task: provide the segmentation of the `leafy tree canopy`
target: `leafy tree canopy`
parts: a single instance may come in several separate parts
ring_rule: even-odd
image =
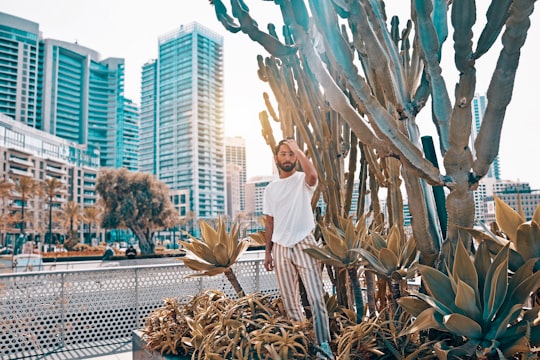
[[[152,175],[140,172],[131,172],[126,169],[106,169],[101,172],[97,180],[96,189],[103,203],[103,214],[101,223],[102,227],[109,229],[127,227],[136,235],[139,241],[139,246],[143,254],[153,253],[154,247],[152,236],[154,231],[171,226],[177,221],[178,215],[169,199],[169,189],[165,184]]]

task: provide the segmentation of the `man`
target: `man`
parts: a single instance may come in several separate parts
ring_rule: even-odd
[[[135,259],[137,255],[137,250],[132,246],[134,245],[131,245],[126,249],[125,253],[128,259]]]
[[[264,265],[267,271],[271,271],[275,268],[278,285],[287,315],[292,321],[304,321],[304,315],[300,300],[300,295],[298,275],[304,284],[312,312],[315,334],[321,350],[326,358],[334,359],[329,345],[330,337],[328,315],[324,299],[324,290],[322,280],[322,270],[317,261],[302,250],[317,244],[312,233],[315,225],[311,203],[312,196],[317,184],[318,176],[313,165],[298,146],[295,140],[290,137],[279,142],[275,150],[275,161],[279,171],[279,178],[268,185],[264,193],[263,212],[265,216],[265,235],[266,245]],[[297,162],[299,162],[304,172],[296,172]]]
[[[112,248],[108,243],[106,246],[106,247],[105,251],[103,255],[102,260],[109,260],[114,256],[114,252]]]

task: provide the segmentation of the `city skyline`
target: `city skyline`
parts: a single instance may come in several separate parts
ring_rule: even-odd
[[[271,150],[264,144],[257,114],[265,109],[262,92],[270,92],[269,86],[258,79],[256,73],[257,68],[256,55],[266,56],[264,49],[252,41],[244,34],[230,34],[216,20],[213,7],[205,0],[190,2],[189,7],[179,1],[159,0],[152,2],[152,7],[125,1],[106,2],[102,0],[92,2],[51,0],[46,3],[36,0],[20,0],[16,2],[0,0],[2,11],[38,23],[44,38],[51,38],[79,44],[94,49],[103,57],[125,57],[126,76],[125,85],[126,97],[140,104],[140,80],[142,66],[148,61],[157,57],[157,37],[195,20],[224,36],[225,82],[225,136],[241,136],[246,139],[247,153],[247,177],[272,174]],[[540,17],[537,10],[531,17],[532,24],[527,41],[522,51],[521,62],[517,73],[513,98],[507,110],[501,141],[500,154],[502,178],[514,181],[530,182],[533,188],[540,189],[540,169],[534,167],[535,135],[540,134],[540,122],[534,119],[534,112],[529,110],[536,99],[534,86],[540,79],[540,73],[535,70],[533,45],[540,40]],[[483,58],[478,61],[478,80],[477,93],[486,93],[495,58]],[[256,20],[277,19],[277,8],[272,2],[247,2]],[[426,108],[421,112],[418,122],[423,134],[430,135],[430,110]],[[454,71],[453,64],[448,65],[443,62],[443,74]],[[394,15],[391,10],[397,1],[388,1],[388,15]],[[453,53],[448,40],[442,53]],[[479,22],[483,21],[485,11],[479,10],[477,17]],[[454,84],[449,76],[445,76],[449,90]],[[264,28],[267,24],[261,21],[259,27]],[[449,91],[452,98],[453,91]]]

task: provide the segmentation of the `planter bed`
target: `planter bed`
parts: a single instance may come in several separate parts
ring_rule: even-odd
[[[132,360],[187,360],[191,359],[191,356],[182,356],[162,354],[158,352],[154,351],[150,351],[145,348],[146,343],[142,337],[142,332],[139,330],[134,330],[132,334]]]

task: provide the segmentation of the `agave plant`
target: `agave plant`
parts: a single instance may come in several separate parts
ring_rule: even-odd
[[[493,232],[486,228],[482,231],[470,228],[464,228],[479,242],[485,240],[492,254],[498,253],[500,249],[508,244],[510,248],[509,259],[509,266],[510,270],[514,271],[521,266],[528,260],[534,258],[540,258],[540,204],[536,209],[531,221],[527,221],[521,213],[517,212],[495,195],[495,204],[496,228]],[[540,262],[537,268],[533,269],[537,272],[540,268]]]
[[[469,256],[462,242],[459,240],[455,253],[452,267],[448,266],[448,275],[428,266],[418,265],[427,294],[419,293],[398,300],[399,304],[417,319],[401,334],[411,334],[430,328],[439,330],[464,340],[463,345],[453,346],[441,341],[435,346],[435,350],[440,359],[448,359],[468,357],[505,359],[513,356],[517,353],[526,353],[531,351],[530,344],[537,344],[539,331],[538,322],[539,307],[524,311],[523,305],[532,290],[538,288],[540,281],[540,273],[532,271],[537,261],[533,259],[527,260],[509,279],[508,266],[509,245],[504,246],[492,261],[485,241],[481,243],[473,260]]]
[[[412,277],[416,274],[413,265],[416,262],[418,253],[415,240],[412,236],[407,239],[399,230],[396,224],[391,227],[386,239],[378,233],[373,232],[366,243],[364,248],[356,250],[369,265],[365,270],[374,272],[378,277],[383,279],[389,284],[394,304],[397,299],[401,297],[401,285],[404,280]]]
[[[232,269],[232,266],[240,257],[249,246],[249,241],[238,241],[239,226],[238,223],[234,223],[229,233],[227,233],[226,225],[221,217],[219,216],[216,229],[203,220],[199,221],[202,237],[202,241],[189,234],[191,242],[182,240],[181,242],[187,250],[186,256],[182,259],[187,267],[199,272],[188,276],[213,276],[222,273],[227,277],[239,297],[243,296],[244,292],[237,278]]]
[[[312,359],[317,349],[313,345],[315,337],[311,321],[290,323],[283,310],[279,298],[272,300],[270,296],[257,293],[250,294],[234,301],[218,290],[209,290],[184,303],[172,298],[167,298],[163,307],[155,310],[149,315],[143,332],[148,350],[158,351],[162,354],[176,354],[190,357],[196,359]]]
[[[360,323],[344,328],[340,335],[338,337],[337,351],[340,359],[360,360],[361,359],[371,359],[378,358],[385,354],[378,349],[377,348],[377,332],[380,332],[379,326],[373,318]]]
[[[325,243],[324,247],[313,246],[304,250],[305,252],[324,263],[339,268],[344,268],[349,276],[353,290],[356,308],[357,318],[357,324],[362,321],[364,314],[364,307],[361,289],[358,276],[358,272],[361,262],[360,253],[353,251],[360,248],[367,235],[367,230],[362,216],[355,226],[351,218],[340,218],[342,230],[332,225],[320,227]]]
[[[433,353],[433,346],[436,342],[430,339],[426,334],[416,333],[401,335],[402,330],[406,328],[411,323],[412,317],[409,313],[402,311],[396,312],[392,307],[387,306],[377,314],[375,321],[377,325],[377,347],[383,354],[377,357],[378,360],[405,359],[403,360],[426,360],[437,359]]]

